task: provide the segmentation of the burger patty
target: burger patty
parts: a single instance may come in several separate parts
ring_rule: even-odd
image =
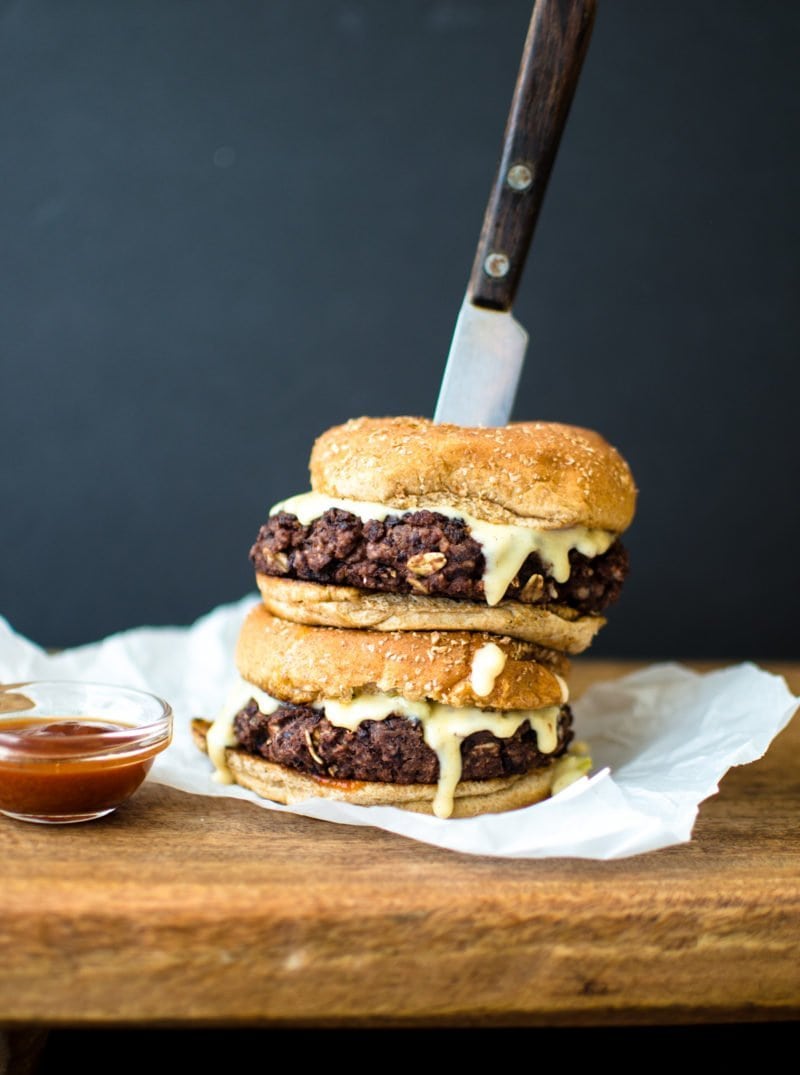
[[[481,546],[471,535],[466,523],[431,511],[419,511],[365,522],[351,513],[333,508],[305,526],[293,514],[282,512],[270,517],[260,530],[249,555],[257,573],[389,593],[414,593],[475,601],[485,600],[483,581],[485,562]],[[569,580],[561,584],[551,577],[538,554],[530,553],[504,596],[533,604],[554,602],[567,605],[584,614],[601,612],[617,599],[628,571],[628,552],[618,539],[603,555],[591,558],[571,549],[569,556],[571,568]]]
[[[381,720],[363,720],[353,732],[331,724],[322,711],[307,705],[283,704],[270,716],[264,715],[253,700],[235,716],[234,729],[238,744],[248,752],[303,773],[342,780],[372,781],[402,784],[436,784],[439,774],[438,757],[424,741],[422,725],[396,714]],[[543,766],[564,753],[573,736],[571,709],[564,705],[558,723],[558,746],[551,754],[540,753],[535,732],[526,721],[507,739],[497,738],[487,731],[477,732],[464,739],[462,745],[462,779],[483,780],[524,773]]]

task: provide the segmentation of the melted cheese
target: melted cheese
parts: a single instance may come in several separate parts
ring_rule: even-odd
[[[363,720],[382,720],[393,714],[399,715],[414,720],[423,722],[429,717],[430,703],[420,701],[414,702],[399,696],[381,693],[360,695],[348,701],[327,700],[314,703],[313,708],[324,709],[326,718],[333,724],[353,732]]]
[[[566,704],[569,700],[569,689],[567,683],[564,678],[557,673],[553,672],[553,674],[560,685],[561,693],[561,698],[562,704]]]
[[[425,743],[436,753],[439,764],[439,780],[432,810],[437,817],[446,818],[452,814],[454,791],[461,777],[461,742],[475,732],[486,730],[498,738],[510,738],[526,719],[537,734],[538,749],[543,753],[551,753],[557,748],[560,707],[552,706],[536,710],[494,711],[468,707],[454,707],[435,702],[409,701],[399,696],[377,693],[360,695],[349,701],[324,700],[314,703],[314,708],[324,709],[325,715],[332,724],[354,731],[363,720],[382,720],[394,713],[421,722]]]
[[[558,743],[557,726],[560,709],[556,706],[534,711],[488,711],[475,708],[456,708],[432,703],[430,716],[423,723],[423,732],[426,743],[437,755],[439,763],[439,779],[433,805],[433,812],[437,817],[446,818],[452,814],[456,786],[461,778],[461,743],[467,736],[485,729],[498,738],[510,738],[526,719],[537,734],[538,748],[543,753],[552,753]]]
[[[243,680],[233,687],[220,712],[208,730],[206,740],[208,755],[215,769],[212,779],[219,783],[226,784],[234,783],[234,779],[226,762],[226,748],[236,746],[237,742],[234,731],[234,719],[238,712],[245,708],[251,699],[256,702],[260,711],[265,715],[271,715],[282,703],[258,688]]]
[[[536,733],[538,748],[544,754],[552,753],[557,747],[560,706],[552,706],[534,710],[494,711],[468,707],[454,707],[435,702],[413,701],[389,694],[377,693],[357,696],[349,701],[323,700],[313,703],[314,708],[323,710],[331,724],[354,731],[363,720],[382,720],[392,714],[400,715],[422,724],[424,741],[437,755],[440,774],[432,810],[437,817],[446,818],[452,814],[455,789],[461,778],[461,742],[475,732],[486,730],[498,738],[510,738],[526,720]],[[282,703],[243,681],[232,693],[208,732],[209,756],[216,768],[215,779],[229,784],[232,778],[225,762],[225,747],[236,745],[233,724],[235,716],[253,698],[266,716],[274,712]]]
[[[474,693],[479,697],[486,697],[491,694],[497,677],[501,674],[506,663],[507,657],[503,650],[494,643],[487,643],[474,653],[471,668],[470,682]]]
[[[612,532],[580,526],[554,530],[539,530],[523,525],[488,523],[458,510],[437,504],[426,509],[422,507],[413,510],[431,510],[451,518],[461,519],[468,527],[473,538],[480,543],[486,563],[483,580],[487,604],[494,605],[500,601],[529,554],[537,553],[559,583],[566,582],[570,575],[569,552],[574,549],[587,556],[594,557],[607,551],[616,536]],[[303,525],[307,525],[331,508],[347,511],[362,519],[382,521],[389,515],[403,515],[411,510],[378,503],[332,498],[320,493],[308,492],[285,500],[273,506],[269,514],[285,511],[295,515]]]
[[[555,795],[588,773],[592,766],[592,758],[586,753],[578,753],[574,745],[567,754],[555,761],[554,774],[551,794]]]

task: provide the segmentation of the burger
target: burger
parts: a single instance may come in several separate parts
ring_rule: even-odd
[[[566,755],[573,734],[566,682],[558,670],[566,671],[566,660],[554,652],[545,664],[526,642],[479,632],[384,632],[308,626],[277,618],[259,605],[246,618],[237,642],[236,663],[243,681],[213,724],[195,719],[193,729],[197,745],[209,754],[221,782],[237,782],[265,798],[288,804],[320,796],[365,805],[391,805],[444,817],[462,817],[525,806],[551,795],[555,779],[574,767],[575,759]]]
[[[393,805],[446,818],[509,810],[541,800],[590,767],[589,759],[575,750],[566,679],[570,655],[584,651],[605,621],[604,610],[617,598],[628,570],[628,556],[619,538],[633,517],[636,492],[629,468],[618,452],[594,431],[539,421],[496,428],[466,428],[405,417],[355,419],[321,434],[310,453],[311,491],[275,504],[250,551],[262,600],[242,625],[235,658],[242,682],[215,721],[194,721],[195,742],[210,755],[218,780],[236,782],[282,804],[321,796],[366,805]]]
[[[619,537],[632,521],[636,492],[631,472],[620,454],[597,433],[564,424],[533,422],[494,428],[467,428],[404,417],[384,419],[360,418],[329,430],[315,441],[310,460],[311,490],[275,505],[260,530],[250,553],[264,605],[276,615],[307,624],[380,630],[482,630],[508,635],[571,654],[583,652],[606,621],[603,612],[617,599],[628,570],[628,554]]]

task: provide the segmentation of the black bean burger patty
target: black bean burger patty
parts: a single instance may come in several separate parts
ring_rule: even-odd
[[[482,550],[463,521],[425,510],[363,522],[355,514],[332,508],[306,526],[292,514],[280,511],[263,525],[249,554],[257,573],[389,593],[414,593],[477,601],[484,600],[483,576],[485,562]],[[617,539],[603,555],[590,558],[572,549],[569,554],[571,572],[568,581],[559,584],[548,573],[537,553],[529,555],[504,596],[531,603],[564,603],[584,614],[601,612],[617,599],[628,571],[628,553]]]
[[[245,751],[303,773],[343,780],[390,782],[399,784],[434,783],[439,779],[438,757],[425,742],[421,724],[392,714],[383,720],[363,720],[354,732],[331,724],[324,715],[324,711],[307,705],[283,704],[270,716],[262,714],[254,700],[234,718],[236,740]],[[559,720],[557,749],[549,755],[538,751],[537,735],[526,721],[510,738],[500,740],[485,730],[465,738],[462,745],[462,779],[483,780],[524,773],[547,764],[564,753],[573,737],[570,706],[563,706]]]

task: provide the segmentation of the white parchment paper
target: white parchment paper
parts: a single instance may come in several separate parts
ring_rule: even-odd
[[[99,642],[50,655],[18,633],[0,616],[0,683],[45,678],[83,679],[142,688],[164,697],[174,709],[174,743],[156,761],[149,779],[195,794],[244,798],[266,809],[288,811],[341,824],[375,826],[418,840],[465,853],[513,857],[570,857],[614,859],[689,841],[700,803],[718,790],[719,782],[730,767],[761,758],[778,732],[789,722],[800,700],[791,694],[784,680],[747,662],[702,675],[676,664],[655,664],[625,678],[593,687],[573,705],[576,737],[589,741],[595,769],[552,799],[521,810],[475,818],[442,820],[387,807],[361,807],[319,799],[288,807],[264,801],[245,789],[214,783],[210,762],[192,743],[189,726],[194,715],[213,719],[238,679],[232,656],[242,619],[258,598],[252,595],[216,609],[188,627],[144,627],[122,632]]]

